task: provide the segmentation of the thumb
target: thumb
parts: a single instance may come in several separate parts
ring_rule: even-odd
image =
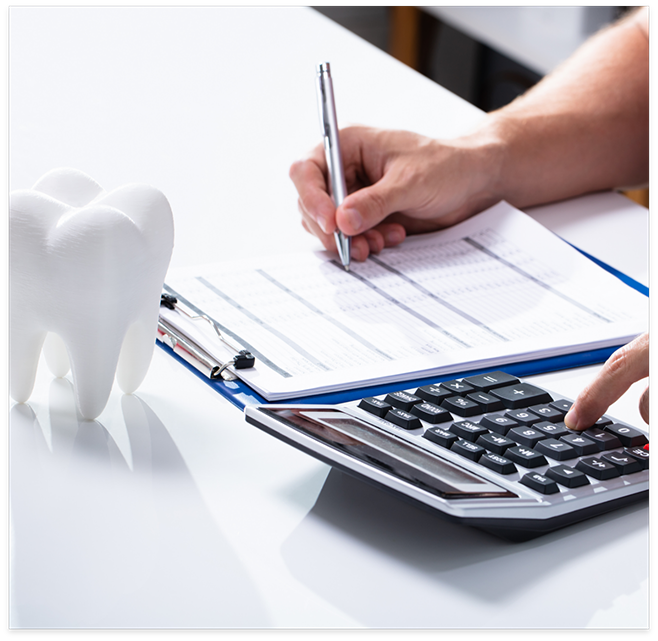
[[[347,196],[341,205],[336,211],[336,224],[341,231],[349,236],[353,236],[366,231],[374,227],[391,214],[403,209],[401,200],[404,196],[406,190],[399,190],[393,182],[385,177],[373,185],[358,190]]]

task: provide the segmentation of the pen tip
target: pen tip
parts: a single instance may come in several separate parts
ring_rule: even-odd
[[[350,270],[350,266],[348,265],[344,265],[344,267],[345,271],[349,272]]]

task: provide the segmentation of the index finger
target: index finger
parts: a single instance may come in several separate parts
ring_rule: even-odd
[[[327,171],[323,148],[320,146],[315,148],[309,157],[304,160],[297,161],[291,165],[289,175],[294,184],[299,196],[300,203],[307,215],[315,221],[325,234],[331,234],[335,229],[335,213],[336,209],[333,200],[329,194],[326,177]]]
[[[605,412],[611,404],[618,400],[631,385],[649,375],[649,334],[644,334],[614,352],[606,362],[594,380],[582,390],[576,401],[565,417],[564,422],[571,429],[582,430],[592,426]]]

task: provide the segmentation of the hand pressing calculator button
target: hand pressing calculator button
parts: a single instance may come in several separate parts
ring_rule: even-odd
[[[452,521],[476,526],[511,540],[524,540],[647,498],[650,478],[647,429],[626,424],[606,415],[582,432],[568,430],[563,420],[573,401],[500,371],[381,393],[368,392],[361,399],[336,405],[264,405],[245,408],[247,421],[329,464],[429,508]]]

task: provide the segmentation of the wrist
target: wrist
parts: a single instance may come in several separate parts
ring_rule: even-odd
[[[505,175],[508,162],[508,145],[499,125],[493,118],[487,118],[485,123],[472,133],[462,138],[458,142],[464,157],[463,165],[468,174],[469,182],[467,207],[474,212],[482,210],[506,198]]]

